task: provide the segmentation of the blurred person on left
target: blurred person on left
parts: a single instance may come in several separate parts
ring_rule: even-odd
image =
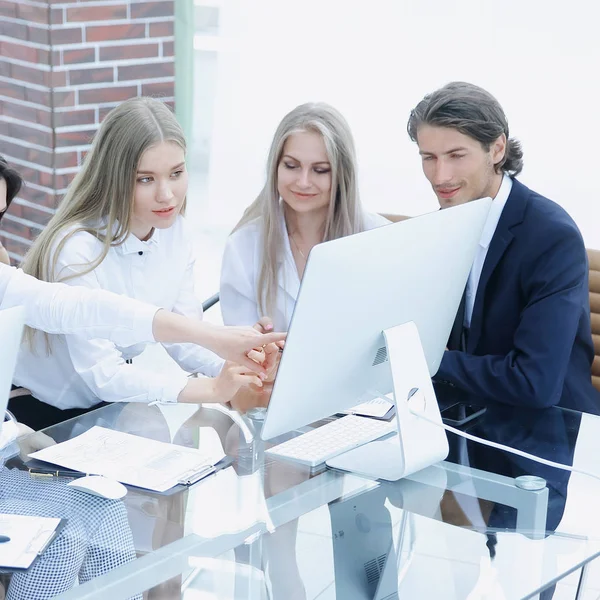
[[[53,598],[79,584],[85,583],[135,559],[136,554],[126,508],[122,502],[86,494],[67,486],[68,478],[52,477],[41,480],[18,468],[6,468],[4,462],[20,452],[22,457],[55,442],[51,438],[40,432],[34,433],[25,426],[15,423],[12,415],[8,414],[8,420],[4,422],[0,439],[0,511],[6,515],[18,515],[65,518],[64,525],[51,543],[27,570],[13,572],[6,591],[0,586],[0,598],[11,600],[33,599],[42,600]]]

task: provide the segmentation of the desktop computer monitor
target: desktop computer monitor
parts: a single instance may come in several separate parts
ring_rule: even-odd
[[[392,378],[382,330],[413,321],[416,325],[431,376],[437,372],[455,318],[492,200],[486,198],[317,245],[310,252],[261,435],[267,440],[392,391]]]

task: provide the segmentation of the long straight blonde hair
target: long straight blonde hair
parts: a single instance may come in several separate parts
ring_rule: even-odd
[[[331,169],[331,196],[324,231],[323,241],[328,241],[363,231],[365,227],[363,208],[360,201],[357,180],[356,152],[352,135],[348,123],[337,110],[325,103],[306,103],[295,108],[285,116],[277,128],[268,154],[266,183],[257,198],[245,211],[234,232],[255,219],[261,219],[262,243],[262,263],[258,279],[257,300],[261,314],[272,314],[276,304],[278,266],[284,251],[284,239],[280,224],[282,216],[277,174],[286,141],[293,134],[303,132],[315,132],[322,136]]]
[[[150,98],[140,97],[127,100],[108,113],[96,134],[91,147],[80,170],[69,187],[55,214],[27,252],[22,267],[25,272],[45,281],[62,281],[91,272],[104,260],[111,247],[122,244],[129,234],[138,165],[144,152],[152,146],[164,141],[177,143],[185,152],[186,144],[183,132],[173,113],[163,102]],[[56,270],[57,260],[64,246],[74,234],[84,231],[96,237],[102,242],[102,248],[97,257],[88,264],[80,265],[77,273],[62,277]],[[31,341],[31,331],[27,334]]]

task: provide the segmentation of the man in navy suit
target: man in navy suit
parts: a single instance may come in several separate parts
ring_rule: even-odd
[[[546,407],[557,405],[600,414],[600,395],[591,384],[591,365],[594,354],[591,336],[587,257],[582,237],[575,223],[561,207],[525,186],[516,179],[523,166],[523,154],[519,142],[509,136],[508,122],[500,105],[491,94],[473,84],[454,82],[426,96],[411,112],[407,129],[411,138],[418,145],[424,171],[443,209],[488,196],[493,201],[449,344],[436,377],[475,397],[523,407]]]

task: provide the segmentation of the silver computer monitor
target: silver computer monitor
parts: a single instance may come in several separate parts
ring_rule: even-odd
[[[437,372],[455,318],[492,200],[486,198],[459,206],[424,215],[315,246],[309,256],[261,435],[266,440],[392,391],[392,380],[382,330],[412,321],[416,324],[431,376]]]

